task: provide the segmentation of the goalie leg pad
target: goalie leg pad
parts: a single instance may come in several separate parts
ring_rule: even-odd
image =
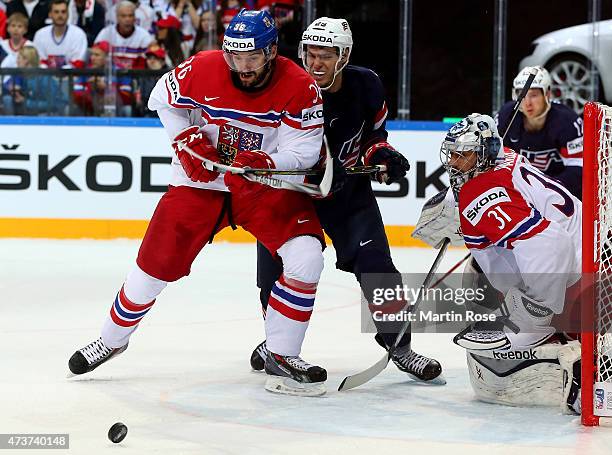
[[[503,354],[497,358],[488,358],[468,351],[466,354],[471,385],[478,400],[495,404],[530,407],[535,406],[558,406],[562,398],[562,377],[561,368],[558,362],[556,353],[561,345],[553,346],[545,345],[544,349],[537,348],[524,352],[525,357],[530,357],[530,360],[511,360],[503,357],[511,354]],[[512,354],[517,355],[518,351]]]
[[[574,414],[580,415],[581,411],[581,397],[580,393],[581,385],[581,346],[579,341],[572,341],[560,348],[558,357],[563,373],[563,385],[562,398],[560,403],[562,413],[571,415]]]

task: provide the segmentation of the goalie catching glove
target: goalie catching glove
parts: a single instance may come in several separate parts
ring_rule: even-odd
[[[464,245],[463,238],[460,227],[459,211],[451,188],[440,192],[426,202],[423,208],[415,229],[412,234],[412,237],[420,240],[437,249],[441,247],[445,238],[449,238],[452,245]]]
[[[203,166],[203,161],[194,156],[190,155],[185,149],[185,145],[199,155],[212,161],[219,162],[219,157],[218,152],[204,132],[200,130],[198,126],[191,126],[179,132],[174,139],[172,145],[179,160],[187,176],[194,182],[211,182],[217,179],[220,173],[208,170]]]
[[[375,179],[380,183],[385,183],[388,185],[400,181],[406,174],[410,167],[408,160],[400,153],[396,150],[387,142],[381,142],[373,145],[366,150],[364,157],[364,165],[369,166],[384,165],[387,170],[374,174]]]
[[[260,150],[253,150],[251,151],[242,151],[237,153],[234,159],[232,166],[246,169],[250,168],[254,169],[258,168],[269,169],[275,169],[275,165],[271,157],[266,153]],[[224,181],[231,193],[244,193],[252,191],[257,188],[258,183],[249,181],[241,175],[227,172],[224,177]]]

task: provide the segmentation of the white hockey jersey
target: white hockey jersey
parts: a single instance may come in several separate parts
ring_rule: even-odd
[[[461,225],[465,243],[493,286],[504,293],[511,287],[518,287],[557,313],[562,311],[566,288],[578,281],[581,268],[581,235],[582,209],[581,202],[559,183],[532,166],[525,157],[505,148],[505,159],[494,168],[471,179],[462,187],[459,196],[459,206]]]
[[[199,125],[217,149],[223,163],[231,164],[237,152],[249,150],[263,150],[271,156],[277,169],[311,168],[320,157],[323,131],[323,111],[320,90],[311,77],[301,68],[286,58],[277,57],[274,72],[268,85],[261,90],[253,92],[242,91],[233,84],[230,70],[224,59],[222,51],[204,51],[193,56],[165,75],[159,80],[151,94],[148,104],[149,109],[156,110],[171,141],[182,130],[192,125]],[[221,176],[213,182],[207,183],[193,182],[186,175],[178,159],[174,155],[172,184],[228,191]],[[287,179],[304,181],[302,176],[287,176]]]
[[[67,68],[74,67],[79,68],[84,67],[87,49],[87,38],[85,32],[77,26],[67,24],[65,33],[60,38],[56,38],[53,32],[53,25],[48,25],[37,31],[33,40],[34,45],[39,53],[41,66],[52,68]]]
[[[119,34],[115,25],[109,25],[100,31],[94,42],[106,41],[110,43],[112,47],[113,59],[113,64],[116,69],[145,69],[145,53],[147,48],[154,40],[153,36],[144,29],[136,25],[133,32],[130,36],[125,37]]]

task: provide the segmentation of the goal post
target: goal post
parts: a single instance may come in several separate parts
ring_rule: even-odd
[[[583,173],[582,268],[581,341],[582,345],[581,386],[582,423],[587,426],[608,425],[612,422],[612,108],[599,103],[590,102],[585,105],[584,116],[584,154]]]

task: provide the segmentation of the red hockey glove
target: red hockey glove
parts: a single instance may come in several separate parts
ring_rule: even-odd
[[[270,156],[265,152],[258,150],[251,151],[246,151],[238,152],[236,155],[232,166],[244,168],[261,168],[274,169],[275,165]],[[231,192],[236,194],[249,192],[257,188],[255,185],[261,185],[255,182],[250,182],[240,175],[227,172],[224,177],[225,183]]]
[[[219,162],[219,157],[218,152],[204,132],[200,130],[198,126],[191,126],[181,131],[174,139],[172,145],[178,157],[185,172],[190,179],[195,182],[209,182],[213,181],[219,176],[218,172],[209,171],[203,165],[203,161],[191,155],[184,150],[183,145],[187,145],[192,151],[212,161]]]
[[[398,181],[405,176],[410,167],[408,160],[387,142],[381,142],[373,145],[367,150],[364,156],[364,162],[365,166],[383,165],[387,168],[385,172],[378,172],[374,175],[379,184],[384,182],[388,185]]]

